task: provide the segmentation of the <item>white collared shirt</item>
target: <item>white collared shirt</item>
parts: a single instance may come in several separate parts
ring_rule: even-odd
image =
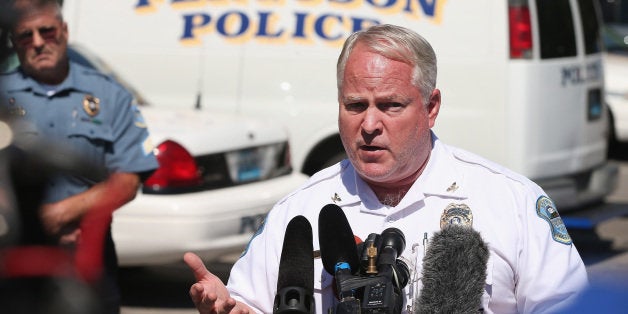
[[[559,217],[551,221],[543,218],[543,207],[536,202],[540,200],[549,200],[539,186],[522,176],[473,154],[444,144],[433,135],[433,147],[430,158],[422,174],[397,206],[389,208],[381,204],[365,182],[361,180],[348,160],[323,170],[311,177],[308,182],[276,204],[269,213],[264,226],[251,241],[247,250],[234,266],[231,272],[228,287],[235,298],[248,304],[259,312],[272,313],[273,300],[276,294],[278,269],[286,226],[295,215],[303,215],[310,221],[313,231],[314,250],[318,250],[318,213],[325,204],[335,203],[343,209],[354,234],[364,240],[371,233],[380,233],[388,227],[399,228],[405,234],[406,246],[400,258],[406,262],[411,270],[410,281],[404,290],[406,297],[405,312],[412,312],[413,301],[418,298],[422,285],[420,280],[426,239],[440,230],[440,220],[445,208],[451,204],[463,204],[470,208],[473,218],[472,227],[480,233],[490,250],[485,287],[482,302],[485,313],[524,313],[551,312],[573,300],[588,285],[585,267],[574,245],[557,235],[561,222]],[[314,289],[317,313],[327,313],[327,309],[336,305],[331,285],[334,278],[324,271],[321,259],[315,259]]]

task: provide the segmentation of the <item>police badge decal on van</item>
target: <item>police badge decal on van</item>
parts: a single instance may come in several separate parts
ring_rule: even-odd
[[[536,204],[536,209],[537,215],[547,221],[550,225],[551,230],[552,234],[552,238],[556,241],[563,244],[570,245],[572,244],[572,240],[569,235],[565,226],[552,200],[544,195],[539,197]]]

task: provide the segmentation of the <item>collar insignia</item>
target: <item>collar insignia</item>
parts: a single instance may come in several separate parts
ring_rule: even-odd
[[[342,201],[341,199],[337,193],[334,193],[333,197],[331,198],[334,203],[336,203]]]
[[[447,189],[446,191],[449,192],[455,192],[459,187],[456,182],[453,182]]]

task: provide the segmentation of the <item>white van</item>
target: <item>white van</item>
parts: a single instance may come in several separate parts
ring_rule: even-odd
[[[441,89],[443,103],[435,132],[446,142],[457,145],[496,161],[537,181],[564,210],[597,202],[613,190],[618,169],[607,161],[608,116],[603,97],[604,88],[598,0],[484,0],[462,1],[430,0],[121,0],[65,0],[64,8],[72,40],[96,51],[156,103],[171,106],[191,106],[272,118],[286,125],[290,131],[293,163],[303,173],[310,174],[343,157],[337,126],[337,112],[335,64],[343,41],[351,32],[378,23],[392,23],[415,29],[431,42],[438,56],[439,72],[437,87]]]

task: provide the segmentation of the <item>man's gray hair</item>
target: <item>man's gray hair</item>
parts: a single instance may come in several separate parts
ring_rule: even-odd
[[[13,0],[13,8],[18,16],[22,16],[27,15],[31,12],[42,9],[47,8],[52,8],[56,11],[56,15],[59,20],[63,21],[62,11],[61,4],[59,0]],[[19,21],[19,18],[17,18],[12,21],[15,23]]]
[[[436,85],[437,69],[437,62],[435,53],[428,41],[417,33],[407,28],[388,24],[383,24],[370,27],[366,29],[358,31],[350,35],[345,42],[337,64],[337,81],[338,93],[341,93],[346,63],[354,47],[359,43],[365,44],[370,50],[387,58],[406,63],[414,67],[414,71],[411,83],[419,88],[426,104],[429,102],[429,99]]]

